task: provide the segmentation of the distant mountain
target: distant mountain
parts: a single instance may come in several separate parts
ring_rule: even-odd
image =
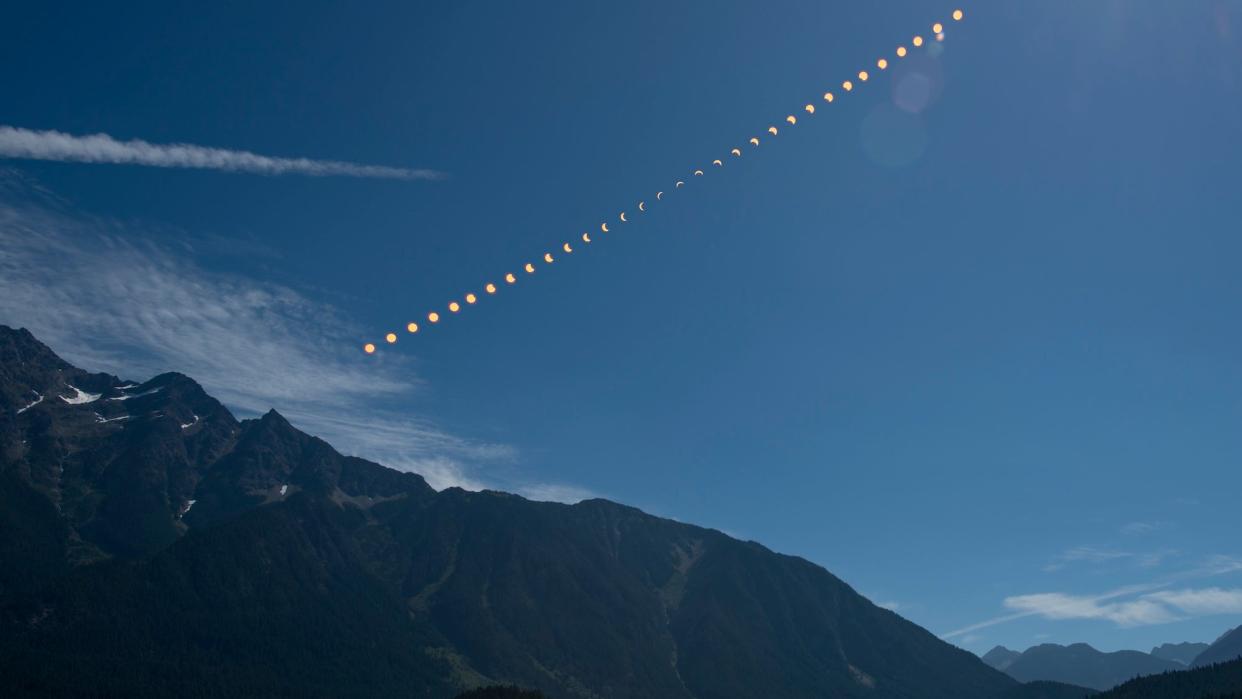
[[[1213,664],[1193,669],[1169,672],[1129,681],[1107,692],[1097,695],[1095,699],[1242,699],[1242,659],[1225,663]]]
[[[1203,643],[1184,642],[1176,644],[1166,643],[1152,649],[1150,654],[1155,657],[1179,663],[1186,666],[1190,666],[1198,655],[1209,648],[1209,644]]]
[[[982,656],[983,662],[996,669],[1002,671],[1006,671],[1010,665],[1022,655],[1021,653],[998,645]]]
[[[709,699],[842,697],[956,699],[1055,699],[1044,686],[1026,687],[862,596],[818,565],[710,530],[665,520],[602,499],[567,505],[535,502],[501,492],[433,491],[421,477],[339,454],[324,442],[298,431],[276,412],[240,422],[188,377],[168,373],[139,384],[70,367],[28,333],[0,326],[0,696],[162,696],[449,697],[473,687],[508,683],[540,690],[550,697]]]
[[[995,649],[988,654],[994,663],[992,667],[1007,663],[1002,670],[1022,683],[1042,680],[1058,682],[1101,690],[1106,690],[1134,677],[1185,668],[1182,664],[1137,651],[1100,652],[1085,643],[1068,645],[1044,644],[1029,648],[1014,659],[1008,649]]]
[[[1225,633],[1194,659],[1193,666],[1197,667],[1229,661],[1242,656],[1242,625]]]

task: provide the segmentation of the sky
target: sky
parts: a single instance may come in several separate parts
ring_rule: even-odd
[[[1242,622],[1242,548],[1236,513],[1242,482],[1242,195],[1242,2],[997,1],[965,6],[965,21],[949,22],[953,3],[638,2],[223,3],[27,4],[9,9],[0,31],[0,323],[27,327],[77,365],[139,379],[169,369],[190,374],[244,418],[274,408],[344,451],[424,474],[435,487],[499,488],[550,501],[602,496],[807,558],[937,635],[970,650],[1084,641],[1107,650],[1211,639]],[[552,251],[590,230],[596,242],[390,348],[379,338]],[[948,22],[945,41],[896,62],[892,51],[939,20]],[[863,68],[873,79],[828,106],[820,96]],[[635,215],[678,178],[692,185]]]

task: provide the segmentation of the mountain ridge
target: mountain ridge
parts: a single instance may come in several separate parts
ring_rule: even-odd
[[[423,478],[338,453],[322,440],[300,432],[274,411],[240,422],[188,377],[166,373],[140,384],[73,368],[27,333],[0,327],[0,504],[4,504],[0,568],[24,571],[0,580],[0,686],[9,696],[108,693],[142,696],[265,693],[305,696],[452,696],[457,690],[499,682],[541,689],[551,697],[679,697],[707,699],[759,696],[953,697],[1048,696],[1046,687],[1030,690],[896,614],[873,604],[819,565],[708,529],[666,520],[607,500],[589,500],[573,505],[535,502],[496,491],[432,490]],[[64,397],[27,407],[36,395]]]

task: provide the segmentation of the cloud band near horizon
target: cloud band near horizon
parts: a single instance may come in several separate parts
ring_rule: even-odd
[[[207,169],[270,175],[297,174],[311,176],[337,176],[413,180],[436,180],[445,178],[444,172],[426,169],[413,169],[339,161],[263,156],[248,151],[223,149],[182,143],[154,144],[141,140],[120,141],[104,133],[78,136],[53,130],[37,131],[0,124],[0,157],[69,162],[124,164],[171,168]]]

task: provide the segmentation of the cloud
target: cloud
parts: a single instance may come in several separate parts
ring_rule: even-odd
[[[1242,572],[1242,558],[1219,554],[1208,557],[1202,565],[1167,575],[1161,580],[1118,588],[1095,596],[1074,595],[1060,592],[1040,593],[1006,597],[1002,604],[1012,612],[975,623],[943,634],[940,638],[947,640],[965,635],[981,629],[1036,615],[1052,620],[1086,619],[1107,620],[1124,627],[1158,624],[1189,618],[1242,612],[1242,589],[1209,588],[1169,590],[1172,585],[1186,581]]]
[[[361,362],[356,348],[359,331],[333,307],[315,301],[286,286],[206,270],[184,253],[185,247],[135,242],[132,228],[66,213],[54,206],[8,201],[23,186],[0,170],[0,323],[26,327],[65,359],[88,370],[115,373],[127,379],[142,379],[167,371],[180,371],[202,383],[207,391],[244,416],[261,414],[274,406],[299,428],[326,440],[345,453],[361,456],[398,469],[420,473],[437,489],[456,486],[472,490],[488,488],[515,490],[537,499],[568,501],[594,496],[588,490],[565,484],[534,482],[518,474],[499,479],[486,473],[513,465],[519,457],[513,446],[452,435],[430,420],[404,411],[403,400],[417,393],[421,385],[409,361],[394,353]]]
[[[1165,524],[1161,522],[1147,522],[1135,521],[1123,525],[1120,529],[1121,533],[1134,536],[1150,534],[1165,527]]]
[[[1210,588],[1161,591],[1147,595],[1149,599],[1174,607],[1191,616],[1205,616],[1221,614],[1233,614],[1242,613],[1242,589],[1224,589],[1217,587]]]
[[[1021,612],[1028,612],[1050,620],[1085,619],[1104,619],[1126,627],[1167,623],[1180,618],[1165,606],[1146,597],[1123,602],[1103,603],[1097,598],[1070,595],[1061,593],[1041,593],[1009,597],[1004,600],[1004,607]]]
[[[106,134],[79,136],[52,130],[39,131],[0,125],[0,157],[57,161],[142,165],[158,167],[209,169],[270,175],[297,174],[313,176],[336,176],[414,180],[435,180],[444,178],[444,174],[434,170],[358,164],[349,162],[263,156],[247,151],[231,150],[188,144],[154,144],[141,140],[119,141]]]
[[[1129,561],[1142,568],[1153,568],[1158,566],[1169,557],[1177,555],[1177,551],[1169,549],[1146,552],[1135,552],[1082,546],[1070,549],[1057,556],[1053,561],[1043,567],[1044,572],[1054,572],[1062,569],[1071,563],[1082,562],[1093,564],[1100,564],[1117,561]]]

